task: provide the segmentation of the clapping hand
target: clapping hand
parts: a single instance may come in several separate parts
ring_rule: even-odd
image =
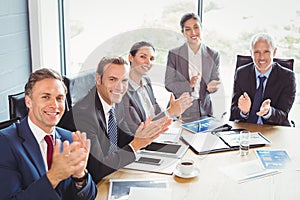
[[[212,93],[217,91],[221,82],[216,80],[213,80],[207,84],[207,91],[211,93]]]
[[[248,114],[246,113],[250,112],[251,104],[251,100],[249,96],[245,91],[239,98],[238,101],[238,106],[240,110],[241,110],[243,114]]]
[[[177,99],[176,100],[172,92],[171,94],[170,101],[170,105],[168,109],[167,108],[168,113],[172,116],[179,117],[185,110],[191,106],[192,106],[193,97],[190,96],[188,92],[184,93]]]
[[[72,133],[73,142],[69,144],[69,141],[64,141],[63,143],[58,139],[56,139],[53,155],[51,169],[47,172],[47,176],[54,189],[59,183],[59,182],[71,176],[79,178],[84,176],[84,171],[86,167],[90,148],[90,140],[86,138],[86,134],[77,131]],[[63,148],[61,152],[61,145],[63,145]]]
[[[153,121],[152,122],[153,116],[152,114],[145,122],[142,122],[136,131],[134,138],[131,143],[130,143],[134,150],[136,151],[144,147],[145,147],[158,137],[161,134],[168,130],[168,126],[171,124],[172,120],[166,116],[157,120]]]
[[[270,105],[271,101],[272,100],[268,99],[266,100],[262,103],[262,104],[260,108],[260,112],[259,110],[256,114],[259,116],[263,116],[269,113],[270,107],[271,107]]]

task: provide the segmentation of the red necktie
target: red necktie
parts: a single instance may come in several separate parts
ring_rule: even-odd
[[[47,157],[48,171],[51,167],[52,161],[52,156],[54,148],[52,136],[50,135],[46,135],[44,138],[47,144]]]

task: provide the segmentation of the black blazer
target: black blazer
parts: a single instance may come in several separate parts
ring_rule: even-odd
[[[72,130],[77,130],[86,132],[88,138],[91,139],[91,149],[87,168],[91,174],[95,182],[99,182],[103,177],[121,168],[135,160],[135,154],[132,149],[129,145],[133,138],[133,134],[130,133],[127,126],[121,118],[122,117],[117,116],[118,122],[118,150],[113,153],[109,155],[108,154],[110,143],[108,137],[105,117],[102,104],[100,100],[96,91],[96,87],[93,87],[85,97],[73,106],[73,108],[69,111],[64,119],[60,124],[62,126],[68,128]]]
[[[271,99],[271,104],[272,114],[269,119],[266,120],[262,118],[264,124],[281,125],[286,126],[290,126],[288,119],[288,114],[294,102],[296,93],[296,87],[295,76],[294,72],[288,69],[281,66],[277,63],[273,63],[271,72],[266,84],[264,92],[263,100]],[[240,110],[238,107],[238,100],[241,95],[245,92],[247,92],[252,102],[256,91],[256,81],[254,64],[251,63],[239,68],[238,68],[235,74],[234,83],[233,94],[231,106],[231,110],[230,121],[238,121],[245,122],[246,120],[240,116]]]

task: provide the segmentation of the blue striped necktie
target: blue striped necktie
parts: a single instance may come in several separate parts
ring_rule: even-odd
[[[110,143],[109,154],[113,152],[117,149],[118,136],[117,127],[117,123],[114,108],[113,106],[109,111],[108,128],[108,136]]]
[[[251,110],[249,114],[249,118],[248,118],[247,122],[252,123],[257,123],[258,117],[256,114],[260,109],[261,103],[262,105],[263,95],[263,84],[266,79],[266,77],[264,76],[259,76],[259,86],[256,91]]]

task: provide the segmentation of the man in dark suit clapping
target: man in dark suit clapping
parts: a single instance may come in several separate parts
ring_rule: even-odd
[[[267,124],[289,126],[288,114],[294,102],[296,93],[296,85],[294,72],[281,66],[277,63],[272,61],[277,49],[271,36],[265,33],[260,33],[253,36],[250,45],[250,52],[254,63],[250,63],[237,69],[235,76],[234,83],[230,120],[261,124]]]

